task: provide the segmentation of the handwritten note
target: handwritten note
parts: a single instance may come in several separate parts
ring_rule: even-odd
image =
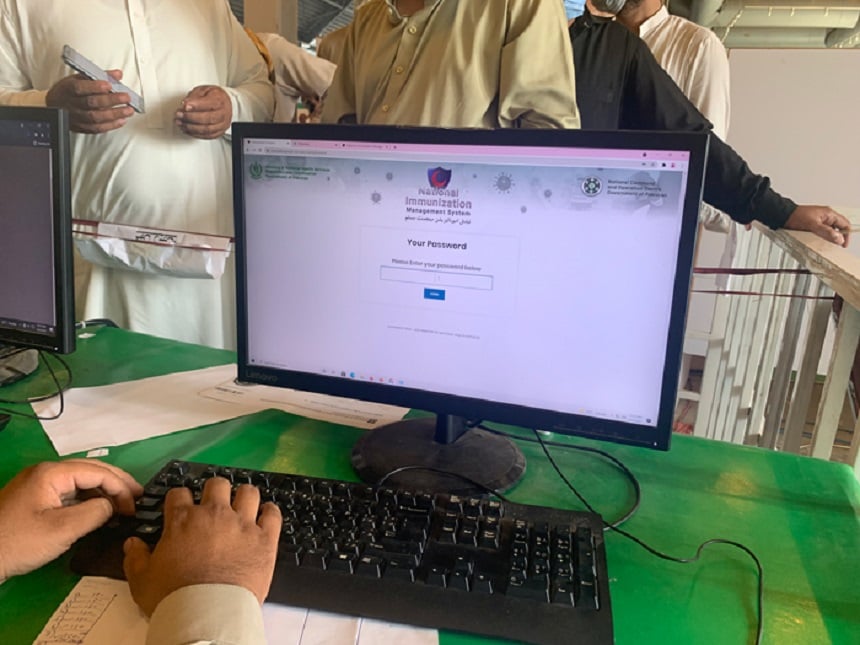
[[[132,599],[127,583],[103,578],[85,577],[76,586],[57,610],[34,643],[34,645],[100,645],[110,643],[114,645],[136,645],[145,643],[147,623]]]

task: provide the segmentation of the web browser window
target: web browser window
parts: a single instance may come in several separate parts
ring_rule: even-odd
[[[413,388],[650,425],[657,423],[690,153],[680,151],[416,144],[345,141],[249,139],[244,141],[243,182],[247,253],[248,352],[251,364]]]

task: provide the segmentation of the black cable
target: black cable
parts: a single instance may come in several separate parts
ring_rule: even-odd
[[[763,633],[763,568],[757,556],[746,546],[735,541],[719,538],[710,539],[700,544],[692,558],[680,558],[666,554],[654,548],[635,536],[619,528],[604,521],[605,527],[629,539],[656,557],[669,561],[686,564],[695,562],[699,560],[704,549],[713,544],[724,544],[735,547],[746,553],[753,561],[757,570],[757,589],[756,606],[757,612],[756,645],[760,645]],[[579,498],[589,511],[596,513],[592,506],[588,503],[569,481],[559,468],[540,435],[538,429],[533,429],[537,441],[541,446],[547,458],[560,477],[575,495]]]
[[[47,417],[42,417],[35,414],[26,413],[13,410],[6,408],[0,408],[2,412],[31,419],[42,421],[48,421],[57,419],[64,413],[64,392],[72,385],[72,372],[70,366],[59,355],[53,354],[52,356],[65,368],[67,375],[67,379],[65,384],[61,385],[56,373],[47,357],[47,353],[39,349],[39,354],[40,358],[47,368],[56,387],[56,391],[49,394],[34,397],[21,401],[10,400],[0,398],[0,404],[11,405],[24,405],[46,400],[59,396],[59,410],[55,415]]]
[[[621,525],[633,516],[638,509],[641,501],[641,487],[634,473],[622,462],[611,454],[595,448],[531,438],[508,433],[491,428],[481,423],[476,426],[490,433],[516,440],[569,449],[596,454],[610,461],[625,474],[634,490],[634,503],[623,516],[605,527],[604,531]],[[596,513],[582,496],[557,467],[556,471],[567,486],[590,511]],[[555,464],[550,458],[550,462],[555,468]]]
[[[97,318],[95,319],[91,319],[80,321],[75,324],[76,329],[84,329],[88,327],[99,326],[103,326],[115,328],[120,328],[114,321],[106,318]]]
[[[472,479],[464,475],[450,471],[427,466],[402,466],[391,471],[382,476],[375,484],[376,487],[382,487],[388,479],[397,474],[404,472],[415,470],[427,471],[459,479],[483,491],[487,494],[494,496],[505,502],[510,502],[500,493],[483,484]]]
[[[763,633],[763,568],[760,561],[751,549],[736,541],[720,538],[709,539],[699,545],[694,556],[690,558],[680,558],[663,553],[654,548],[635,536],[619,528],[609,527],[614,531],[632,541],[656,557],[669,561],[686,564],[697,562],[706,547],[716,544],[723,544],[732,546],[746,553],[754,562],[757,572],[757,589],[756,600],[757,622],[755,644],[760,645]]]

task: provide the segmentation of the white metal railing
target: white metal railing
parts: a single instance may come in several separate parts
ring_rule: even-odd
[[[725,292],[715,298],[712,324],[707,343],[695,422],[694,435],[794,452],[806,451],[816,457],[830,459],[860,333],[860,257],[808,233],[774,231],[754,224],[750,231],[740,229],[733,267],[783,271],[730,276]],[[810,446],[803,446],[807,415],[823,351],[829,352],[823,390]],[[826,341],[834,291],[845,300],[833,343]],[[858,453],[860,428],[857,424],[847,458],[860,476]],[[682,390],[678,398],[694,398]]]

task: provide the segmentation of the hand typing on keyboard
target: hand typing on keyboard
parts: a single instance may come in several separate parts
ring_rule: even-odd
[[[544,645],[575,642],[581,645],[612,643],[612,623],[602,521],[596,514],[519,504],[506,500],[384,487],[284,473],[174,460],[167,463],[146,485],[134,518],[116,518],[78,544],[71,567],[81,574],[128,577],[135,599],[147,612],[169,593],[152,617],[153,624],[165,613],[162,608],[184,591],[169,592],[178,584],[174,576],[193,582],[207,582],[209,574],[239,586],[252,603],[265,597],[270,602],[449,630],[464,631]],[[281,512],[266,503],[257,521],[259,500],[275,503]]]
[[[265,503],[258,517],[260,495],[256,487],[231,485],[226,479],[214,477],[193,491],[181,487],[161,495],[158,515],[166,519],[158,546],[152,551],[136,538],[127,540],[126,572],[135,600],[150,617],[148,642],[231,642],[263,645],[266,641],[260,605],[269,590],[282,518],[276,506]],[[146,492],[129,473],[98,460],[73,459],[61,462],[47,462],[24,469],[0,490],[0,583],[12,576],[26,574],[65,553],[75,541],[94,538],[117,522],[137,521],[128,516],[145,516]],[[102,549],[100,558],[123,568],[123,549],[120,541],[115,550]],[[231,607],[229,612],[213,611],[211,607]]]
[[[195,505],[189,488],[174,488],[167,493],[163,509],[163,533],[154,550],[137,537],[130,537],[124,544],[124,569],[134,599],[147,615],[151,615],[160,602],[174,591],[184,586],[213,583],[237,585],[251,591],[262,605],[271,584],[282,520],[280,510],[273,503],[260,504],[260,492],[256,487],[249,485],[238,486],[231,506],[231,484],[227,479],[216,477],[206,481],[199,504]]]
[[[27,573],[47,563],[67,551],[76,540],[107,522],[116,511],[126,515],[133,515],[135,511],[134,498],[140,496],[143,489],[129,474],[111,465],[94,460],[71,459],[63,462],[46,462],[24,469],[0,491],[0,582],[12,576]]]

